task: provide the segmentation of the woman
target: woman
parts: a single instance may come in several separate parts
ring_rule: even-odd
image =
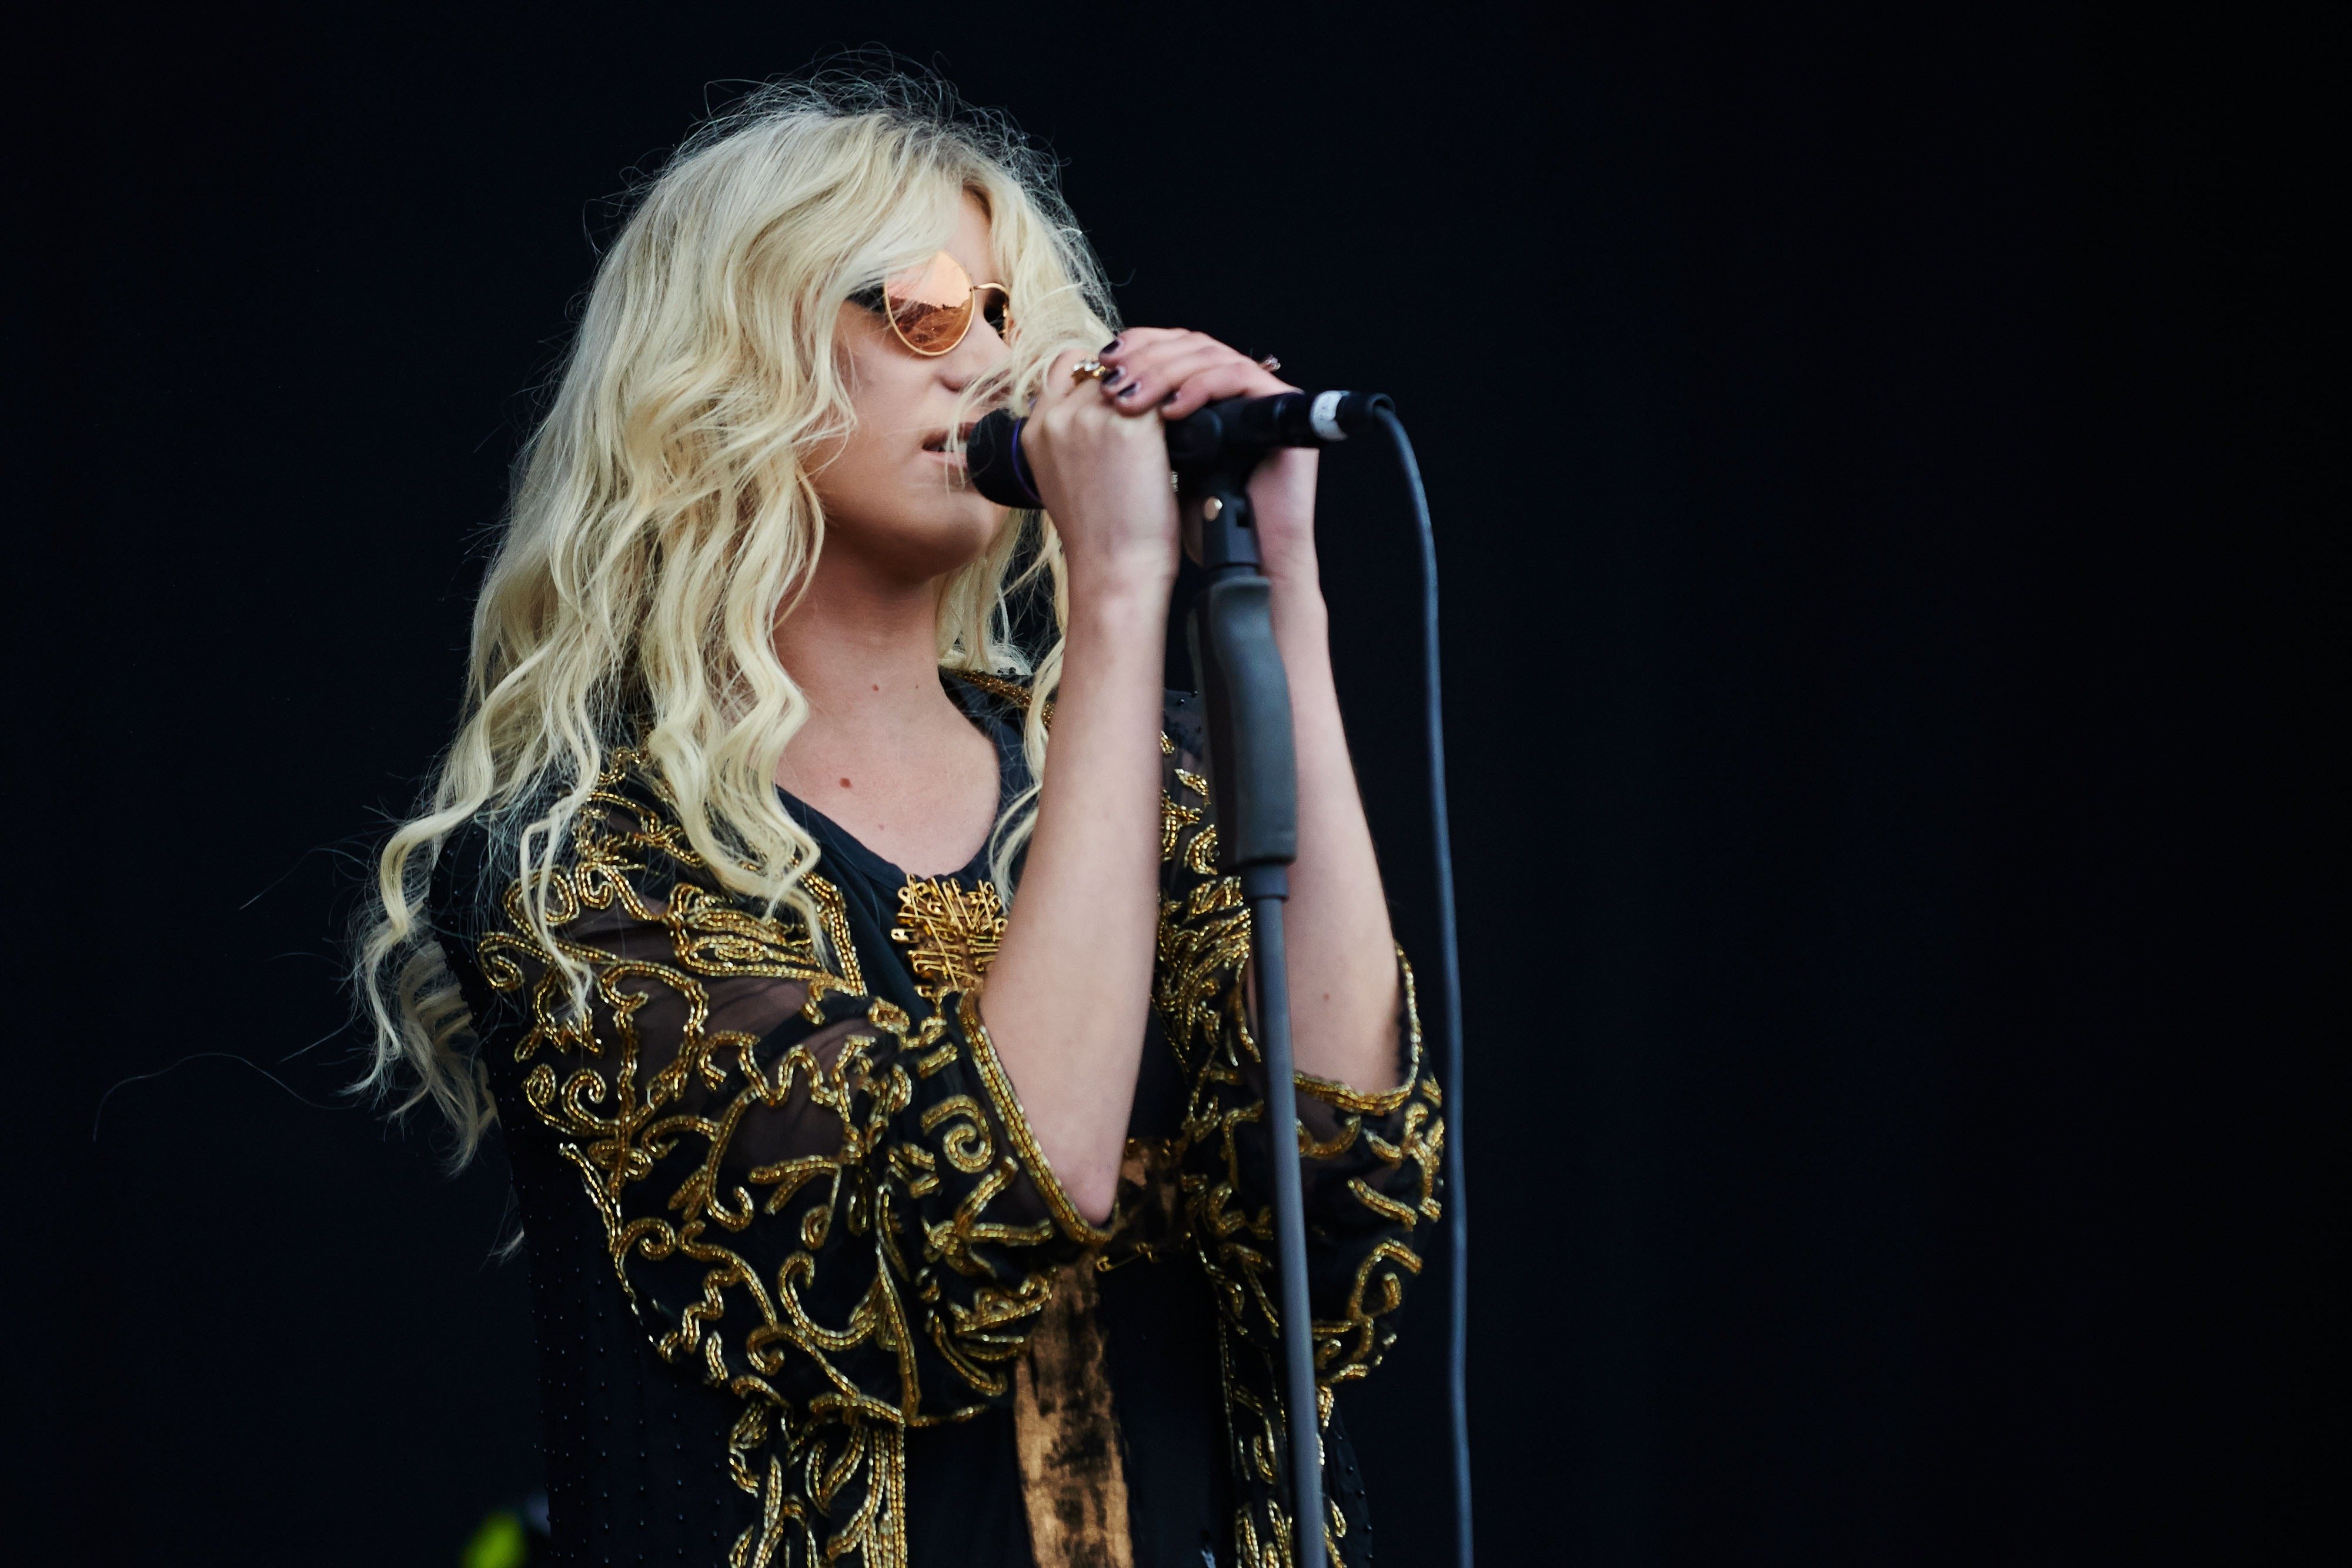
[[[389,841],[360,971],[380,1031],[372,1083],[436,1102],[459,1129],[461,1158],[497,1118],[520,1193],[540,1334],[551,1527],[562,1560],[890,1564],[1270,1563],[1290,1560],[1262,1071],[1247,1022],[1248,916],[1217,863],[1192,705],[1164,700],[1160,670],[1180,537],[1160,424],[1214,398],[1281,390],[1269,370],[1195,332],[1111,328],[1108,290],[1037,155],[925,83],[834,80],[768,88],[688,142],[646,191],[604,261],[480,595],[463,718],[425,809]],[[1312,538],[1313,455],[1270,458],[1252,486],[1296,712],[1301,818],[1289,920],[1318,1354],[1326,1388],[1362,1376],[1380,1358],[1434,1202],[1440,1128],[1334,698]],[[1012,399],[1033,407],[1029,451],[1045,515],[1005,513],[963,485],[960,440],[981,412]],[[1369,1527],[1351,1450],[1327,1396],[1327,1534],[1336,1559],[1365,1562]],[[1046,644],[1033,663],[1013,635],[1027,593]]]

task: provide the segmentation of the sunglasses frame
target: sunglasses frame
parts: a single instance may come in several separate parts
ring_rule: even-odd
[[[984,313],[978,298],[983,291],[994,290],[1003,300],[1003,336],[1009,337],[1013,329],[1010,288],[1000,282],[974,282],[961,262],[943,249],[916,267],[903,268],[882,283],[853,295],[854,301],[882,315],[898,341],[909,351],[925,358],[938,358],[955,351]],[[966,282],[966,313],[961,331],[942,348],[926,349],[915,344],[898,319],[898,302],[891,294],[890,282],[915,274],[926,273],[943,260]]]

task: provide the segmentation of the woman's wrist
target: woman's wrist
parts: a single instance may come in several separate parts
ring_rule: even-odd
[[[1094,572],[1071,571],[1065,635],[1071,643],[1088,645],[1136,643],[1157,650],[1163,645],[1174,572],[1160,574],[1146,569]]]
[[[1318,560],[1311,545],[1267,549],[1259,570],[1267,578],[1276,600],[1321,601]]]
[[[1176,578],[1176,563],[1172,557],[1163,559],[1157,553],[1137,552],[1125,556],[1066,558],[1070,614],[1074,617],[1097,609],[1106,609],[1129,615],[1158,601],[1157,614],[1163,617]]]

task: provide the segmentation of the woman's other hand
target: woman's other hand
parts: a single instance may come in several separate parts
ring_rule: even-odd
[[[1272,617],[1292,702],[1299,815],[1297,859],[1290,870],[1289,975],[1295,1050],[1299,1068],[1371,1093],[1399,1082],[1398,1019],[1401,990],[1385,895],[1350,761],[1330,663],[1328,614],[1318,584],[1313,529],[1318,454],[1311,449],[1284,449],[1262,460],[1249,483],[1264,571],[1272,583]],[[1155,412],[1161,420],[1132,422],[1148,428],[1192,414],[1207,402],[1234,396],[1265,396],[1296,390],[1234,350],[1196,332],[1132,328],[1103,360],[1121,373],[1105,383],[1100,400],[1134,416]]]
[[[1126,415],[1158,414],[1160,423],[1182,419],[1212,402],[1236,396],[1262,397],[1297,390],[1255,361],[1203,333],[1178,329],[1132,328],[1099,358],[1117,373],[1100,384],[1100,400]],[[1278,591],[1317,586],[1313,518],[1318,454],[1312,449],[1289,448],[1275,451],[1261,462],[1249,486],[1264,571]]]

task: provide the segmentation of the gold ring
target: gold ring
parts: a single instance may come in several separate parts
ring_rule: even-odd
[[[1097,359],[1089,358],[1080,361],[1072,368],[1072,381],[1090,379],[1099,382],[1108,379],[1114,371]]]
[[[1260,357],[1255,362],[1258,368],[1269,373],[1278,371],[1281,367],[1281,361],[1277,356],[1270,354]]]

